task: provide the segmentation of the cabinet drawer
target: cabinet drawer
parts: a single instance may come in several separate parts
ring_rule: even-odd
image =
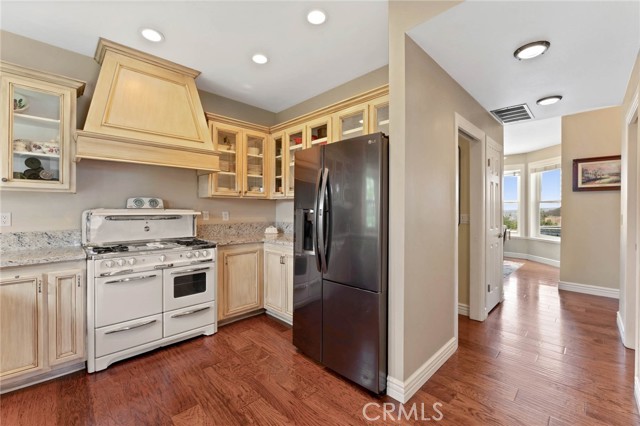
[[[95,293],[95,321],[96,327],[102,327],[118,323],[161,313],[162,309],[162,271],[151,271],[135,274],[131,274],[100,278],[96,280]]]
[[[167,337],[211,324],[215,322],[216,315],[215,308],[215,301],[202,304],[196,305],[164,313],[163,317],[164,337]]]
[[[137,319],[132,321],[125,322],[95,330],[95,341],[96,357],[99,357],[154,341],[162,338],[162,314]]]

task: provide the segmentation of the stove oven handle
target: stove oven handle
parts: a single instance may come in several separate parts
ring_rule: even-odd
[[[211,268],[209,267],[204,267],[202,268],[197,268],[180,271],[172,272],[171,275],[183,274],[188,273],[194,272],[207,270]]]
[[[155,319],[153,320],[152,320],[129,326],[114,330],[112,330],[105,332],[105,334],[109,334],[121,332],[130,330],[145,326],[154,323],[158,321]]]
[[[127,282],[134,281],[156,277],[158,275],[152,274],[154,275],[139,276],[135,277],[131,277],[117,280],[107,281],[106,280],[105,284],[124,283]]]

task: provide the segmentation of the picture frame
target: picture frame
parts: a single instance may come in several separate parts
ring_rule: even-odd
[[[619,191],[621,183],[621,155],[609,156],[573,159],[573,192],[584,191]]]

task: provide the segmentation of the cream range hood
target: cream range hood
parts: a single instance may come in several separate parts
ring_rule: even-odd
[[[194,80],[200,72],[101,38],[98,44],[95,60],[102,65],[83,131],[77,130],[76,160],[84,158],[215,171],[219,171],[219,157],[214,151],[211,137]]]

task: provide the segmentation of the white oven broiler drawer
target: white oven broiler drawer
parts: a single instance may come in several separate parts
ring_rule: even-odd
[[[163,319],[164,337],[168,337],[177,334],[198,328],[213,324],[216,318],[215,301],[163,313]]]
[[[95,285],[95,324],[96,328],[157,314],[162,313],[162,282],[163,274],[161,270],[97,278]]]
[[[162,339],[163,336],[162,315],[158,315],[150,316],[105,327],[100,328],[95,330],[95,356],[96,358],[154,341]]]

